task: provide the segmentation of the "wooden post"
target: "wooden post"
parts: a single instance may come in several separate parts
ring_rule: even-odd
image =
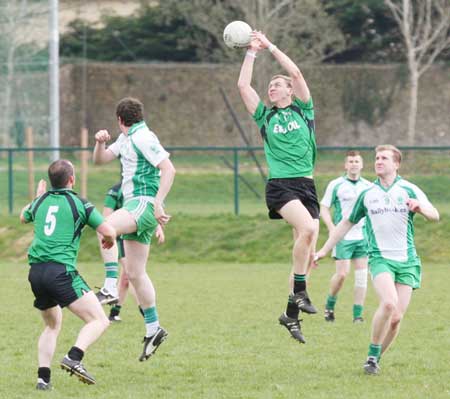
[[[27,151],[28,175],[28,184],[29,198],[31,202],[36,196],[35,190],[34,171],[34,151]],[[26,141],[26,148],[33,148],[33,130],[30,126],[25,129]]]
[[[81,197],[86,198],[87,196],[87,184],[88,164],[89,154],[88,150],[82,150],[81,155],[81,171],[80,169],[81,184],[80,189]],[[88,147],[88,132],[87,128],[81,128],[81,147]]]

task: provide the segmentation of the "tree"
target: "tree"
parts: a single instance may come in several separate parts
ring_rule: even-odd
[[[334,18],[326,13],[319,0],[249,0],[245,1],[237,0],[167,0],[160,5],[169,13],[178,13],[185,16],[189,23],[208,32],[218,45],[215,49],[210,42],[201,43],[198,50],[201,54],[200,58],[214,62],[228,61],[241,59],[241,52],[231,50],[225,47],[222,37],[224,27],[230,22],[237,19],[246,21],[252,28],[263,31],[276,43],[295,59],[311,62],[319,62],[333,54],[342,50],[344,46],[344,38]]]
[[[408,121],[407,139],[410,145],[414,145],[415,141],[416,125],[418,101],[419,81],[420,77],[427,71],[441,53],[450,47],[450,0],[385,0],[385,3],[390,9],[403,37],[409,73],[410,95],[410,101]]]
[[[208,40],[206,33],[199,28],[188,24],[181,14],[162,13],[160,6],[150,6],[144,5],[133,15],[127,17],[103,15],[100,26],[93,26],[90,22],[77,19],[69,23],[69,31],[62,36],[60,42],[60,52],[63,57],[81,57],[85,56],[90,59],[105,61],[134,61],[138,60],[149,61],[182,61],[193,62],[198,61],[195,41],[189,39],[195,37],[202,43]],[[86,55],[83,48],[86,43],[86,45]]]
[[[346,45],[343,51],[327,59],[327,62],[336,62],[340,63],[351,62],[359,62],[382,63],[399,61],[398,46],[401,46],[401,38],[398,32],[396,24],[392,19],[389,9],[379,0],[322,0],[326,12],[336,18],[339,27],[345,36],[346,41]]]

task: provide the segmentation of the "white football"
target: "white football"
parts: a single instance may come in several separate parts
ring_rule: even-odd
[[[251,34],[252,29],[246,22],[240,21],[233,21],[226,26],[223,33],[223,38],[226,45],[231,48],[241,48],[246,47],[250,44],[251,38],[250,34]]]

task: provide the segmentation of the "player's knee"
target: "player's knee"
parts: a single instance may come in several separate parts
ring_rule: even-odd
[[[384,300],[381,304],[381,306],[384,312],[390,315],[391,315],[395,312],[397,304],[395,300]]]
[[[314,224],[315,223],[307,223],[297,227],[296,226],[296,230],[298,231],[299,237],[297,237],[308,244],[312,242],[315,236],[316,228]]]
[[[400,324],[403,317],[403,314],[399,312],[395,311],[391,319],[391,329],[395,330],[399,325]]]
[[[367,280],[368,272],[367,268],[363,268],[365,269],[356,269],[354,273],[355,277],[355,288],[367,288]]]
[[[55,335],[58,335],[60,332],[62,324],[62,320],[58,320],[46,325],[47,331]]]

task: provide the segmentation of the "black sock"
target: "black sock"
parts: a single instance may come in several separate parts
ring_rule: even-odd
[[[143,317],[144,317],[144,313],[141,307],[142,306],[138,306],[139,311],[142,316]]]
[[[291,318],[298,319],[299,314],[299,310],[297,305],[289,299],[288,302],[286,310],[286,315]]]
[[[50,381],[51,372],[50,368],[46,367],[39,367],[38,370],[38,378],[41,378],[44,382],[48,384]]]
[[[300,274],[294,274],[294,294],[299,292],[306,291],[306,275],[304,274],[298,275]]]
[[[114,317],[119,315],[120,314],[121,306],[122,305],[116,305],[112,307],[110,313],[110,317]]]
[[[83,351],[79,348],[75,346],[73,346],[68,353],[68,357],[73,360],[77,361],[81,361],[84,355],[84,351]]]

